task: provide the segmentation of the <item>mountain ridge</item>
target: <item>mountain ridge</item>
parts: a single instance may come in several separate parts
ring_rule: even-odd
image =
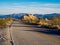
[[[27,13],[20,13],[16,14],[12,14],[4,15],[0,15],[0,18],[5,18],[10,17],[18,19],[22,18],[24,15],[29,14]],[[55,16],[60,16],[60,13],[53,13],[49,14],[32,14],[38,18],[51,18]]]

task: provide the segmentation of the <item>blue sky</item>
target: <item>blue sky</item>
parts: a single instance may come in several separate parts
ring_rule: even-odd
[[[32,14],[37,13],[41,14],[54,13],[60,13],[60,0],[0,0],[0,14],[5,14],[18,13],[34,13]]]

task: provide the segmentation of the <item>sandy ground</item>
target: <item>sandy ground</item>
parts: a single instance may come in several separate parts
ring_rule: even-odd
[[[0,45],[11,45],[10,42],[10,38],[9,27],[1,29],[0,30]]]

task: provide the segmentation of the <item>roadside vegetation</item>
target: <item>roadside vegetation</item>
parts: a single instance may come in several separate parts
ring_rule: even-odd
[[[56,29],[60,29],[60,17],[56,16],[52,18],[48,19],[49,18],[41,18],[39,19],[35,16],[31,14],[30,14],[23,16],[22,21],[26,23],[33,24],[38,24],[38,27],[40,24],[40,28],[42,25],[44,27]]]
[[[7,26],[6,25],[5,20],[4,19],[0,19],[0,28]]]
[[[1,18],[0,21],[0,28],[1,28],[11,25],[12,21],[13,22],[12,18]]]
[[[22,19],[22,21],[28,23],[33,24],[37,24],[39,20],[37,17],[31,14],[27,15],[29,14],[25,15]]]
[[[60,17],[55,16],[55,17],[52,18],[52,23],[53,21],[55,26],[56,24],[56,28],[57,26],[59,30],[60,28]]]
[[[10,33],[9,33],[9,28],[8,27],[11,26],[12,23],[13,21],[12,18],[0,18],[0,45],[10,45]],[[6,28],[7,27],[7,28]]]

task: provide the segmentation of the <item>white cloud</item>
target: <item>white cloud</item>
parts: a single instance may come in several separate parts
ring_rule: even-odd
[[[15,3],[4,5],[3,4],[0,8],[0,14],[4,14],[17,13],[40,13],[38,14],[42,13],[41,14],[54,13],[60,13],[60,7],[59,9],[60,5],[60,4],[45,4],[34,2],[27,3],[21,2],[23,3]]]

